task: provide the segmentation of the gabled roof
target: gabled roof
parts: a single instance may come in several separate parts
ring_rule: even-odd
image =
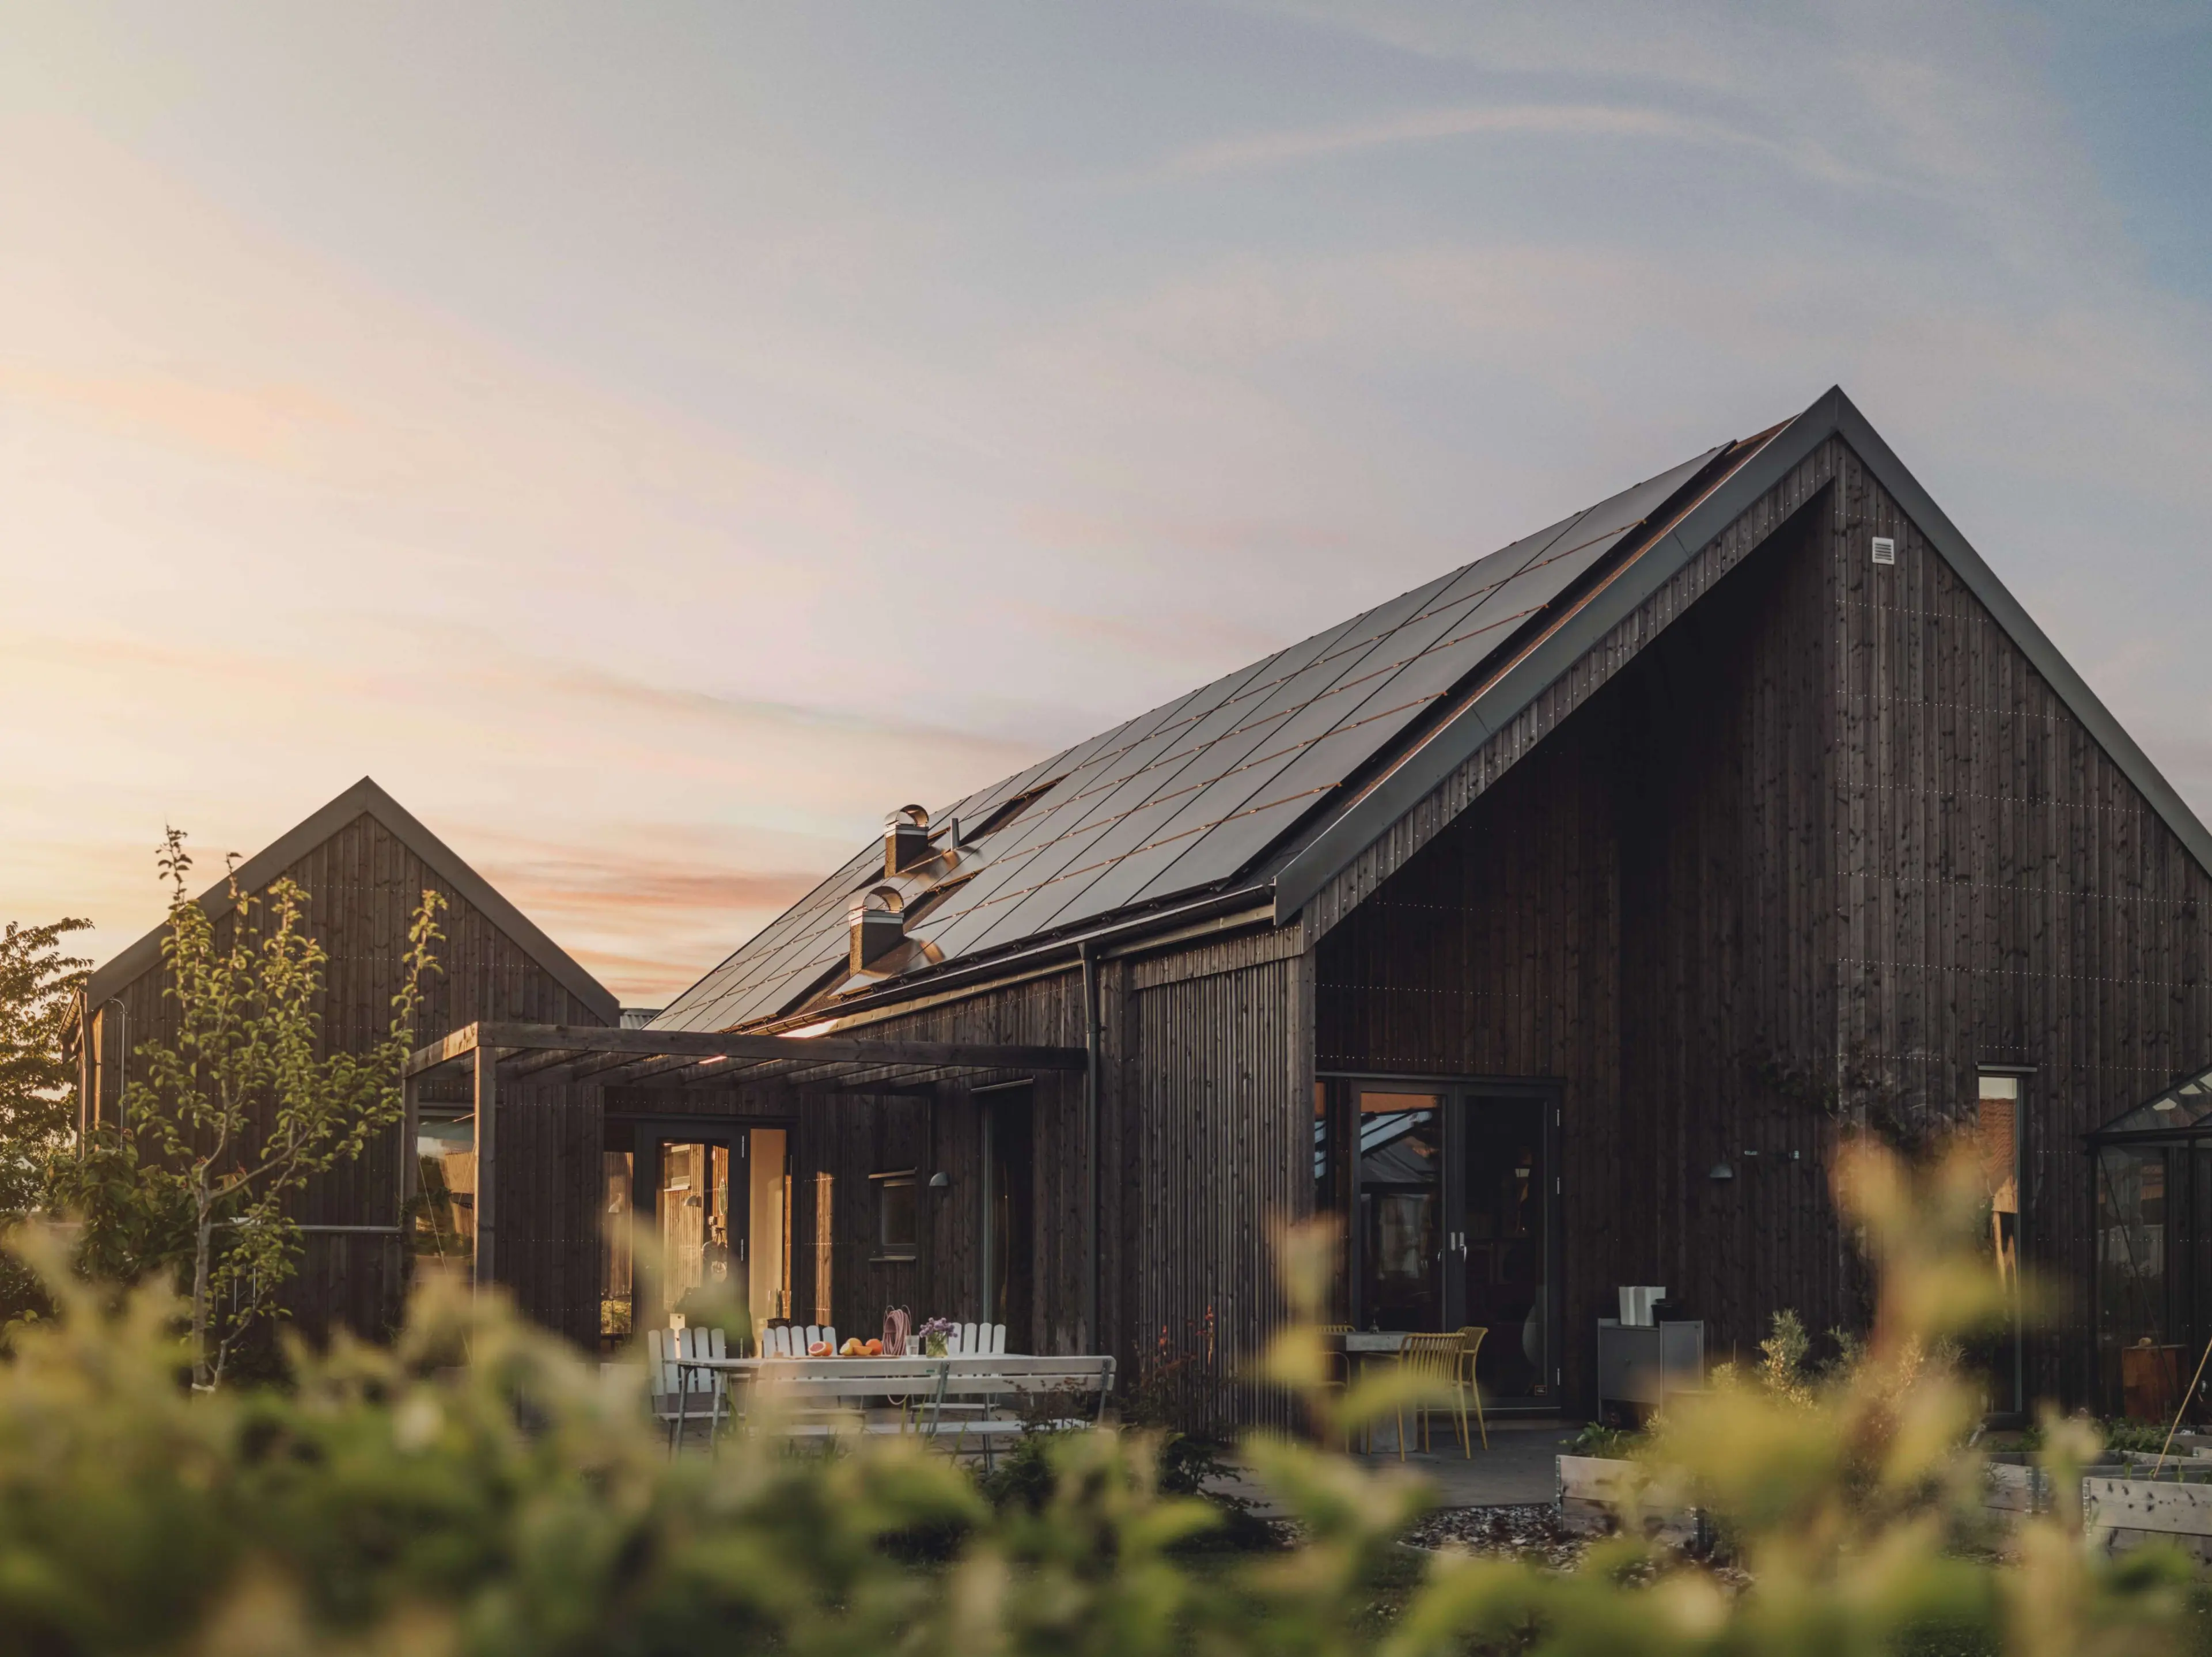
[[[897,881],[915,948],[902,961],[934,968],[1006,956],[1223,894],[1248,893],[1284,923],[1722,531],[1832,435],[1846,442],[2203,866],[2212,871],[2212,836],[1841,391],[1833,387],[1794,421],[1711,450],[1521,541],[957,801],[933,820],[933,858]],[[884,849],[876,841],[672,1004],[655,1028],[723,1030],[793,1013],[846,983],[848,901],[884,880]]]
[[[240,890],[251,894],[264,889],[306,854],[365,814],[376,821],[562,986],[611,1025],[620,1017],[617,998],[445,843],[369,778],[365,777],[238,867],[234,878]],[[88,986],[88,1004],[95,1007],[160,962],[164,926],[157,926],[93,973]],[[204,892],[197,901],[211,919],[219,919],[233,907],[228,878]]]
[[[2093,1144],[2110,1138],[2160,1134],[2186,1135],[2192,1138],[2212,1137],[2212,1070],[2181,1079],[2150,1100],[2130,1109],[2087,1136]]]
[[[1832,436],[1850,447],[2203,868],[2212,873],[2212,835],[1842,390],[1833,386],[1793,422],[1740,447],[1730,468],[1709,478],[1661,532],[1621,558],[1607,579],[1588,588],[1517,652],[1501,652],[1449,713],[1376,774],[1330,823],[1274,874],[1274,899],[1279,920],[1295,915],[1322,888],[1718,535]]]
[[[1733,446],[1723,445],[1480,559],[958,801],[934,819],[938,853],[926,879],[904,893],[908,936],[932,965],[971,957],[1223,886],[1327,808],[1343,789],[1677,500],[1726,464]],[[845,975],[848,900],[884,877],[881,842],[872,845],[675,1002],[655,1021],[658,1028],[723,1029],[785,1012]]]

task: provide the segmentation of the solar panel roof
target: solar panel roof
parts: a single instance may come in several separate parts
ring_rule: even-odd
[[[927,945],[933,962],[975,956],[1127,910],[1216,889],[1257,865],[1343,786],[1685,488],[1722,452],[1717,447],[1495,552],[962,798],[931,818],[941,842],[947,817],[961,822],[962,844],[907,889],[908,937]],[[675,1001],[653,1023],[658,1029],[726,1029],[788,1013],[846,980],[848,901],[884,877],[884,847],[876,840]]]

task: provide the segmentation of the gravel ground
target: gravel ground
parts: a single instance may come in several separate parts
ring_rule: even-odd
[[[1589,1539],[1567,1533],[1558,1528],[1556,1514],[1551,1505],[1529,1503],[1444,1508],[1430,1513],[1404,1539],[1412,1546],[1431,1550],[1455,1545],[1479,1553],[1512,1557],[1553,1569],[1569,1569],[1579,1562]]]
[[[1455,1545],[1479,1554],[1515,1558],[1548,1569],[1566,1570],[1577,1567],[1593,1538],[1564,1532],[1558,1526],[1556,1510],[1549,1504],[1530,1503],[1462,1507],[1434,1510],[1403,1539],[1409,1546],[1430,1551]],[[1752,1579],[1734,1563],[1685,1559],[1731,1591],[1741,1591]],[[1638,1574],[1649,1574],[1651,1566],[1638,1566]]]

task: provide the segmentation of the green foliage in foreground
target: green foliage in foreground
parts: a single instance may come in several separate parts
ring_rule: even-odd
[[[1261,1653],[1394,1657],[1482,1651],[1632,1654],[1955,1652],[2152,1653],[2174,1645],[2189,1612],[2178,1563],[2143,1556],[2118,1569],[2091,1557],[2063,1513],[2019,1532],[2013,1565],[1978,1546],[1978,1463],[1961,1449],[1971,1395],[1929,1352],[1982,1314],[1980,1278],[1948,1251],[1950,1186],[1913,1188],[1886,1162],[1856,1168],[1852,1206],[1887,1272],[1881,1318],[1856,1368],[1800,1399],[1747,1382],[1670,1421],[1643,1450],[1653,1502],[1700,1499],[1720,1514],[1748,1587],[1630,1539],[1605,1543],[1568,1574],[1459,1555],[1427,1560],[1394,1617],[1376,1616],[1376,1583],[1407,1574],[1396,1541],[1425,1504],[1419,1480],[1275,1437],[1248,1442],[1245,1460],[1303,1528],[1296,1546],[1226,1561],[1180,1545],[1219,1517],[1211,1502],[1163,1492],[1154,1435],[1109,1430],[1052,1439],[1046,1477],[1020,1499],[989,1502],[967,1474],[905,1439],[854,1441],[830,1456],[787,1453],[767,1433],[672,1462],[641,1410],[638,1380],[599,1367],[441,1278],[425,1283],[397,1347],[296,1353],[294,1389],[190,1392],[177,1304],[148,1287],[121,1296],[70,1284],[52,1241],[31,1240],[62,1308],[0,1368],[0,1653],[127,1653],[678,1654],[752,1649],[814,1654]],[[1327,1440],[1354,1417],[1390,1413],[1402,1399],[1387,1379],[1330,1394],[1318,1335],[1296,1327],[1267,1357],[1275,1382],[1304,1391]],[[1310,1311],[1328,1240],[1300,1233],[1284,1244],[1292,1296]],[[2077,1432],[2053,1425],[2058,1452],[2087,1454]]]

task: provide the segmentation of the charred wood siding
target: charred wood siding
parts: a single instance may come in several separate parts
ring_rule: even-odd
[[[1583,1288],[1582,1339],[1614,1286],[1645,1271],[1686,1298],[1717,1350],[1754,1357],[1775,1308],[1796,1308],[1814,1331],[1856,1321],[1850,1264],[1834,1217],[1826,1175],[1834,1130],[1832,816],[1826,791],[1834,680],[1830,592],[1817,497],[1622,674],[1609,698],[1618,712],[1621,821],[1620,1085],[1612,1161],[1596,1193],[1626,1217],[1598,1280]],[[1733,1179],[1710,1177],[1723,1163]]]
[[[307,892],[307,928],[329,955],[320,1033],[323,1052],[360,1051],[387,1033],[410,920],[424,889],[440,889],[447,898],[438,974],[431,979],[417,1033],[425,1036],[483,1018],[599,1024],[598,1016],[366,812],[301,856],[283,871]],[[310,1232],[291,1301],[298,1325],[318,1338],[336,1324],[372,1335],[392,1326],[403,1292],[404,1260],[396,1236]],[[325,1225],[396,1225],[401,1149],[396,1132],[352,1164],[315,1183],[298,1210],[302,1223]],[[173,1036],[176,1013],[158,966],[141,974],[119,991],[131,1047]],[[96,1009],[97,1090],[102,1110],[112,1119],[125,1066],[125,1017]],[[216,923],[218,945],[228,947],[238,920],[228,913]]]
[[[1100,1332],[1087,1327],[1090,1168],[1080,1075],[1042,1074],[1012,1093],[994,1090],[1020,1076],[988,1072],[938,1082],[926,1097],[805,1089],[608,1089],[603,1108],[612,1135],[639,1117],[688,1115],[789,1122],[794,1132],[795,1233],[811,1235],[815,1174],[836,1175],[834,1311],[841,1331],[872,1332],[888,1303],[966,1320],[981,1315],[983,1137],[988,1100],[1030,1111],[1033,1136],[1029,1298],[1009,1335],[1041,1351],[1113,1350],[1131,1383],[1167,1364],[1166,1399],[1190,1423],[1225,1426],[1273,1407],[1231,1381],[1282,1316],[1269,1243],[1270,1221],[1301,1215],[1310,1206],[1312,959],[1295,926],[1170,946],[1101,962]],[[1082,1043],[1082,974],[1072,967],[893,1014],[862,1027],[872,1036],[984,1043]],[[877,1219],[866,1174],[902,1166],[949,1174],[947,1189],[923,1192],[920,1257],[910,1264],[872,1259]],[[812,1306],[811,1257],[799,1251],[793,1286],[800,1307]]]
[[[1829,518],[1841,656],[1834,786],[1840,910],[1838,1039],[1856,1109],[1896,1119],[1907,1132],[1964,1120],[1972,1107],[1978,1065],[2023,1065],[2024,1251],[2066,1295],[2060,1324],[2031,1343],[2030,1388],[2078,1401],[2088,1396],[2091,1218],[2080,1135],[2212,1059],[2212,989],[2206,979],[2212,880],[1884,491],[1844,452]],[[1897,539],[1897,565],[1873,567],[1867,549],[1876,534]]]
[[[595,1088],[514,1088],[499,1090],[494,1196],[500,1221],[494,1276],[526,1314],[581,1344],[597,1343],[605,1202],[601,1103]]]
[[[2089,1212],[2078,1135],[2212,1058],[2207,875],[1842,441],[1831,439],[1357,861],[1306,911],[1318,942],[1318,1063],[1326,1069],[1557,1077],[1563,1089],[1570,1393],[1587,1370],[1590,1325],[1617,1282],[1665,1281],[1708,1319],[1716,1350],[1748,1351],[1776,1308],[1794,1307],[1815,1330],[1861,1314],[1863,1287],[1834,1218],[1826,1176],[1838,1132],[1851,1126],[1920,1141],[1969,1120],[1980,1065],[2023,1065],[2026,1250],[2066,1294],[2063,1324],[2032,1344],[2031,1387],[2078,1402],[2087,1391]],[[1872,536],[1897,539],[1896,567],[1871,565]]]
[[[1280,1414],[1279,1405],[1235,1383],[1285,1315],[1269,1241],[1273,1225],[1310,1212],[1313,1088],[1307,959],[1297,927],[1202,945],[1129,963],[1119,1017],[1121,1291],[1134,1383],[1153,1379],[1187,1426],[1218,1429]]]
[[[1555,1080],[1560,1090],[1566,1393],[1579,1398],[1589,1387],[1595,1323],[1620,1282],[1664,1282],[1708,1320],[1718,1347],[1755,1338],[1768,1305],[1832,1303],[1836,1253],[1820,1170],[1825,1114],[1778,1102],[1775,1077],[1822,1076],[1833,1049],[1825,871],[1826,594],[1812,513],[1801,511],[1747,567],[1737,545],[1708,549],[1731,574],[1724,582],[1694,563],[1682,574],[1700,599],[1603,677],[1554,689],[1571,711],[1465,813],[1415,850],[1319,947],[1318,1063],[1322,1070]],[[1711,1165],[1764,1144],[1786,1173],[1778,1181],[1711,1181]]]

